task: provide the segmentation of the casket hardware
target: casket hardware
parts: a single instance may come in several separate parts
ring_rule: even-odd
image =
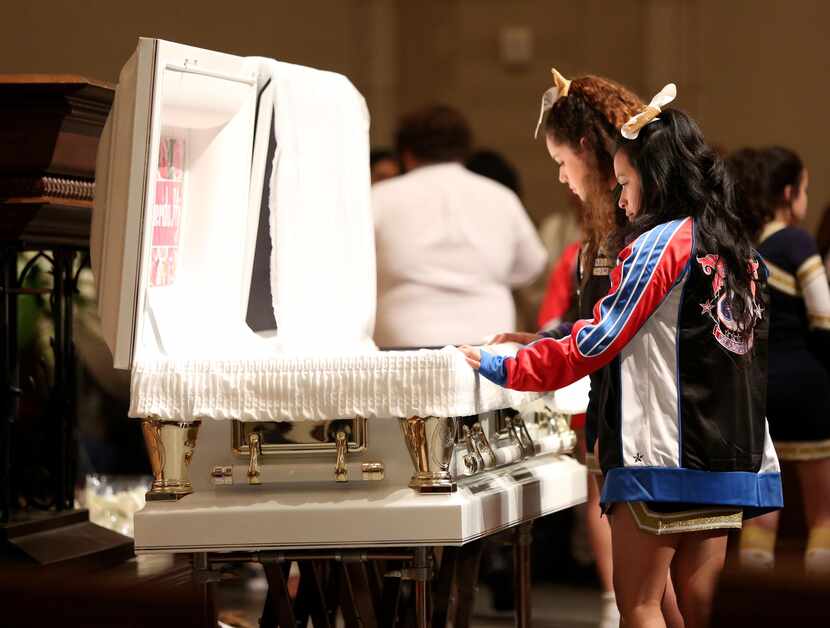
[[[215,486],[222,485],[228,485],[233,484],[232,472],[233,468],[232,466],[214,466],[211,471],[211,480]]]
[[[467,453],[463,457],[464,464],[471,473],[476,473],[484,468],[484,461],[478,449],[473,441],[472,432],[468,426],[464,424],[463,430]]]
[[[249,456],[248,439],[249,434],[255,431],[260,433],[260,455],[266,459],[276,456],[336,453],[337,447],[336,436],[339,431],[343,431],[347,438],[347,450],[352,454],[365,451],[368,445],[367,432],[367,419],[360,417],[350,419],[343,419],[320,421],[304,421],[290,422],[286,421],[254,422],[232,421],[231,447],[235,455]]]
[[[478,422],[471,427],[472,439],[474,445],[477,449],[479,456],[483,462],[484,468],[493,468],[497,466],[497,459],[495,454],[480,423]]]
[[[571,431],[570,422],[570,416],[563,414],[554,414],[551,422],[555,422],[555,428],[557,432],[561,433],[565,433]]]
[[[507,418],[508,427],[511,439],[518,446],[524,457],[529,457],[535,455],[535,446],[523,419],[517,416]]]
[[[546,409],[546,411],[535,413],[534,418],[537,428],[537,436],[549,435],[555,433],[555,428],[553,424],[553,413]]]
[[[253,431],[248,436],[249,464],[247,475],[249,484],[256,485],[261,484],[261,471],[259,458],[262,452],[261,447],[261,439],[259,431]]]
[[[151,488],[146,495],[147,501],[170,500],[177,500],[193,492],[191,481],[189,481],[188,468],[191,462],[201,421],[185,422],[158,419],[154,416],[142,420],[142,430],[154,478]]]
[[[342,430],[337,432],[336,437],[335,479],[338,482],[348,482],[348,470],[346,464],[346,455],[348,444],[346,433]]]
[[[415,472],[409,483],[410,487],[424,493],[441,493],[457,491],[457,484],[449,469],[454,453],[458,421],[455,417],[413,417],[399,419],[399,423]]]
[[[379,481],[384,479],[385,475],[385,468],[383,462],[364,462],[361,466],[363,480],[368,481]]]

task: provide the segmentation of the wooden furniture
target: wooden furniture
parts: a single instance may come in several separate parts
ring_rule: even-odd
[[[0,508],[0,553],[27,556],[41,564],[84,561],[96,554],[107,555],[107,561],[122,560],[132,555],[132,540],[89,523],[86,511],[74,511],[74,492],[77,466],[76,365],[73,341],[73,309],[78,273],[87,261],[98,141],[114,97],[113,85],[73,75],[0,75],[0,299]],[[54,330],[48,362],[53,365],[45,411],[36,416],[21,416],[20,354],[18,344],[18,296],[40,294],[47,297]],[[42,263],[52,285],[33,287],[26,282],[30,272]]]

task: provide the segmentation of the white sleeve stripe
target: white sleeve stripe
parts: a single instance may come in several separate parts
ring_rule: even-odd
[[[662,261],[664,255],[675,235],[689,219],[685,218],[664,224],[660,230],[654,229],[654,243],[649,242],[648,236],[643,242],[638,253],[623,262],[623,276],[612,304],[606,310],[604,301],[613,295],[604,298],[600,303],[600,321],[595,325],[583,327],[577,334],[577,347],[582,356],[589,357],[602,354],[620,334],[637,308]],[[591,344],[587,344],[595,331],[604,327],[603,335]],[[645,260],[641,260],[640,253],[648,248]],[[631,260],[631,271],[625,271]],[[625,294],[625,303],[618,304]],[[666,232],[671,229],[671,233],[666,237]],[[588,329],[584,337],[579,338]]]

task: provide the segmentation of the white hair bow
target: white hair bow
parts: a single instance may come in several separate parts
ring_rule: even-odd
[[[675,99],[677,94],[677,89],[675,83],[669,83],[659,92],[654,97],[644,110],[631,118],[621,127],[621,133],[624,138],[632,140],[637,138],[641,129],[646,125],[656,120],[661,110]]]
[[[549,89],[543,94],[539,116],[534,133],[534,139],[538,138],[538,133],[543,121],[545,113],[551,109],[556,101],[560,98],[567,96],[570,88],[571,81],[562,76],[554,67],[551,70],[554,82],[554,86]]]

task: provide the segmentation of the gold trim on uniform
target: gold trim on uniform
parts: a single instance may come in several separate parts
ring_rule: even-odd
[[[821,258],[817,255],[813,255],[800,265],[796,273],[797,279],[800,285],[804,286],[818,274],[824,274],[824,266]]]
[[[770,262],[765,260],[765,264],[769,271],[769,277],[768,281],[769,285],[778,290],[792,296],[799,296],[800,292],[796,277]]]
[[[797,461],[803,461],[816,460],[830,458],[830,439],[819,441],[775,441],[774,444],[776,451],[780,460]]]
[[[601,468],[597,459],[593,453],[586,453],[585,458],[585,463],[586,468],[589,473],[597,474],[601,475],[602,473]]]
[[[740,529],[742,526],[743,512],[741,508],[727,507],[705,507],[700,509],[668,513],[655,512],[648,508],[645,502],[627,502],[630,511],[639,528],[644,531],[655,535],[733,528]]]
[[[830,316],[826,315],[814,314],[808,313],[808,319],[810,327],[824,329],[830,329]]]
[[[787,227],[787,224],[781,221],[777,220],[773,220],[765,225],[761,233],[759,240],[759,244],[763,242],[771,236],[781,230]]]
[[[594,260],[593,273],[592,271],[593,276],[607,276],[616,265],[615,260],[605,256],[599,256]]]

